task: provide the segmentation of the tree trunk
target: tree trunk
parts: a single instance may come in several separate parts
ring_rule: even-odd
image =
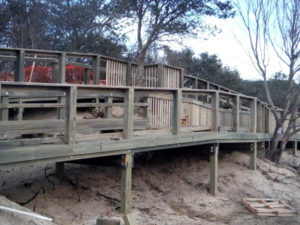
[[[135,81],[136,82],[136,86],[140,86],[143,87],[144,85],[144,69],[145,55],[143,55],[141,54],[138,58],[138,69]]]
[[[279,150],[278,147],[279,142],[280,134],[278,134],[278,131],[280,127],[276,127],[273,133],[272,137],[270,141],[270,145],[269,149],[266,153],[266,157],[272,161],[278,162],[280,158],[281,154],[280,148]]]

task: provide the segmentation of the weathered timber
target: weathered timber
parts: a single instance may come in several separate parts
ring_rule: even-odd
[[[250,169],[252,170],[256,170],[257,153],[257,142],[253,142],[255,143],[251,143],[250,146]]]
[[[173,95],[173,116],[172,120],[173,120],[172,125],[173,131],[171,132],[175,135],[178,135],[180,133],[181,123],[181,105],[182,93],[180,89],[178,89]]]
[[[76,99],[77,93],[77,89],[75,86],[71,86],[68,91],[66,98],[65,117],[65,126],[64,130],[65,136],[65,143],[68,144],[73,144],[75,143],[76,135],[76,124],[77,98]]]
[[[123,161],[122,163],[123,165],[121,177],[121,212],[125,215],[129,214],[131,211],[131,191],[132,175],[133,159],[133,155],[131,154],[126,154],[121,157],[123,157]]]
[[[98,55],[94,57],[94,61],[93,70],[94,74],[93,79],[93,84],[97,85],[99,83],[100,75],[100,56]]]
[[[132,137],[133,133],[133,125],[134,107],[134,89],[132,88],[128,88],[125,93],[124,102],[125,106],[124,115],[124,124],[123,137],[126,139],[128,139]]]
[[[16,64],[15,81],[19,81],[20,82],[24,81],[24,61],[25,51],[22,49],[21,49],[17,51],[17,55],[16,55],[17,57]]]
[[[218,144],[214,144],[210,149],[210,193],[215,196],[217,194],[218,190],[218,160],[219,146]]]

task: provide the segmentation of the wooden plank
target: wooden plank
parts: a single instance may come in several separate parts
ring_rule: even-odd
[[[106,107],[105,110],[105,116],[104,114],[105,118],[112,118],[112,106],[108,106],[110,107]],[[111,104],[113,104],[113,97],[107,97],[106,99],[106,103]]]
[[[219,145],[217,144],[213,144],[215,145],[211,146],[210,153],[210,193],[215,196],[217,195],[218,189],[218,161]]]
[[[58,70],[59,74],[59,83],[65,83],[66,81],[66,53],[64,52],[62,52],[59,57],[58,61],[60,62],[58,62],[59,72]]]
[[[24,134],[47,133],[55,133],[55,132],[59,133],[64,131],[64,125],[61,120],[57,120],[53,119],[54,120],[25,120],[19,121],[15,120],[7,121],[0,121],[0,135],[7,134]],[[76,131],[80,133],[95,132],[103,130],[116,130],[124,128],[124,124],[123,119],[83,119],[81,120],[77,120],[76,125]],[[135,129],[146,129],[148,121],[148,119],[134,119],[134,125]]]
[[[254,98],[251,102],[251,131],[252,133],[256,133],[257,131],[257,98]]]
[[[252,170],[256,170],[257,153],[257,142],[253,142],[255,143],[251,143],[250,148],[250,169]]]
[[[22,105],[23,102],[22,101],[24,100],[20,99],[19,98],[19,102],[18,106],[19,104],[18,111],[17,120],[20,121],[24,118],[23,117],[24,107],[22,107],[23,103]]]
[[[25,53],[24,49],[21,49],[17,51],[17,55],[16,58],[17,56],[16,64],[15,81],[22,82],[24,81],[24,59]]]
[[[233,124],[234,128],[233,126],[235,132],[239,132],[240,126],[240,96],[238,95],[236,95],[234,99],[233,110],[232,109],[233,113]]]
[[[213,123],[212,123],[213,125],[212,130],[216,132],[218,132],[220,128],[220,120],[219,103],[220,100],[219,93],[217,90],[212,96],[212,101],[213,117]]]
[[[181,99],[182,101],[182,93],[181,89],[178,89],[178,90],[174,92],[173,97],[173,111],[172,131],[173,135],[177,135],[180,133],[181,125],[181,118],[182,104]]]
[[[57,119],[64,119],[65,117],[64,118],[65,114],[65,109],[59,108],[57,110]],[[66,102],[66,98],[64,96],[58,97],[57,103],[58,102],[60,104],[62,104],[65,108]]]
[[[121,174],[121,211],[123,215],[126,215],[130,213],[131,211],[131,191],[132,175],[133,159],[133,155],[130,153],[122,156],[123,158],[123,163],[122,161],[123,166]]]
[[[259,199],[243,198],[242,201],[243,205],[245,206],[251,211],[260,216],[293,216],[297,215],[297,214],[296,210],[292,208],[292,207],[284,202],[285,201],[274,199],[265,200],[263,199]]]
[[[125,225],[137,225],[137,224],[132,213],[128,214],[123,216],[123,220]]]
[[[85,67],[84,80],[85,85],[86,84],[90,84],[90,69],[86,68]]]
[[[2,109],[6,109],[19,108],[62,108],[66,105],[59,103],[28,103],[12,104],[5,103],[3,102],[2,106],[1,104]],[[6,99],[8,99],[7,96]]]
[[[64,133],[65,143],[68,144],[74,144],[75,142],[76,123],[77,99],[77,90],[76,86],[71,86],[68,91],[66,98],[65,117],[65,126]]]
[[[98,55],[94,57],[93,71],[94,73],[93,80],[93,84],[97,85],[99,84],[100,74],[100,56]]]
[[[123,135],[125,139],[128,139],[132,137],[133,133],[133,125],[134,107],[134,89],[129,87],[125,93],[124,100],[125,107],[124,108],[124,126]]]
[[[157,67],[157,77],[158,81],[157,83],[157,87],[165,87],[164,76],[164,68],[163,64],[158,64]]]
[[[293,153],[294,156],[297,156],[298,149],[298,145],[297,138],[294,142]]]
[[[8,105],[9,101],[9,98],[5,96],[2,95],[2,99],[1,110],[2,108],[1,113],[1,119],[2,121],[6,121],[9,120],[9,110],[8,108],[4,108],[3,105]]]

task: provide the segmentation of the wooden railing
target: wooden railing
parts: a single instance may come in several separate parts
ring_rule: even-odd
[[[267,116],[258,121],[257,100],[251,97],[238,95],[233,93],[210,90],[176,89],[117,87],[102,87],[94,85],[39,84],[34,83],[0,82],[1,98],[0,107],[1,114],[0,129],[0,146],[22,144],[59,143],[72,144],[82,140],[117,137],[122,138],[130,138],[134,135],[147,135],[153,131],[163,132],[173,134],[196,131],[232,132],[236,131],[251,132],[264,132],[270,129],[265,122],[260,124],[256,122],[268,120]],[[210,103],[195,99],[200,95],[211,99]],[[96,116],[85,115],[86,109],[93,110]],[[250,107],[246,108],[238,102],[248,101]],[[225,97],[229,99],[226,104],[222,101]],[[185,99],[181,96],[191,96]],[[48,109],[52,109],[50,115]],[[24,110],[28,111],[24,115]]]

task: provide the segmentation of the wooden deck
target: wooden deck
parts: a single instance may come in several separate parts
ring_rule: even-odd
[[[122,200],[122,211],[127,217],[130,213],[130,189],[131,169],[134,153],[190,146],[208,145],[207,150],[211,156],[210,183],[211,194],[217,194],[217,176],[219,144],[226,143],[244,143],[248,144],[250,159],[250,168],[255,170],[257,154],[264,155],[265,145],[269,140],[274,127],[274,119],[267,104],[254,97],[245,95],[201,79],[184,74],[183,69],[164,65],[150,65],[145,67],[144,87],[135,87],[136,65],[132,63],[95,54],[71,53],[49,51],[18,49],[0,49],[0,61],[16,61],[15,82],[0,82],[0,169],[4,169],[34,164],[54,162],[58,163],[114,155],[125,155],[123,164],[122,187],[125,191]],[[49,62],[53,66],[52,83],[34,83],[24,82],[24,61]],[[86,71],[83,84],[66,84],[65,69],[66,64],[78,65],[84,67]],[[55,117],[46,117],[34,116],[30,118],[24,118],[24,111],[29,109],[38,112],[51,109],[55,113]],[[79,111],[86,110],[103,110],[103,115],[92,118],[79,117]],[[291,138],[294,143],[294,148],[296,153],[300,133]],[[104,75],[107,86],[99,85],[100,76]],[[91,69],[94,73],[92,84],[89,76]],[[118,109],[119,115],[113,114],[114,109]],[[71,62],[72,58],[80,59]]]

